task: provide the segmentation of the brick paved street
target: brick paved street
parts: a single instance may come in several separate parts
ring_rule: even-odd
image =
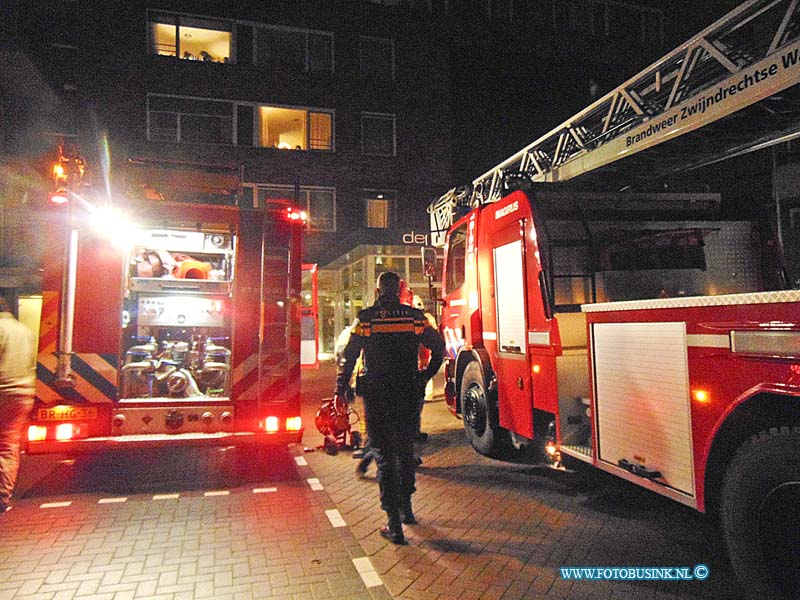
[[[174,449],[123,454],[100,461],[79,458],[74,464],[41,457],[25,457],[18,503],[0,522],[0,599],[161,599],[230,598],[323,599],[327,598],[388,599],[384,587],[359,575],[365,555],[346,527],[337,527],[328,496],[313,483],[313,475],[303,461],[301,448],[293,448],[294,454],[284,451],[256,452],[210,449]]]
[[[354,474],[355,461],[345,451],[332,458],[321,451],[307,455],[308,461],[394,598],[436,600],[508,599],[702,599],[733,600],[740,597],[716,530],[704,516],[678,504],[588,467],[577,473],[564,473],[530,465],[502,463],[481,457],[468,445],[459,420],[452,417],[441,400],[427,404],[423,413],[423,428],[431,434],[423,453],[424,463],[418,472],[415,512],[420,525],[404,527],[410,546],[397,547],[385,542],[376,532],[385,518],[379,507],[373,466],[368,479],[358,479]],[[573,582],[560,580],[558,566],[693,566],[700,563],[710,566],[711,576],[704,582]],[[333,385],[333,366],[324,364],[319,373],[305,372],[304,390],[308,397],[330,395]]]
[[[59,457],[24,457],[18,505],[0,521],[0,598],[87,599],[293,598],[469,600],[478,599],[705,599],[740,600],[715,529],[703,515],[590,468],[567,474],[531,465],[502,463],[480,457],[467,444],[459,421],[451,416],[440,399],[426,405],[423,422],[431,437],[424,448],[414,505],[420,525],[406,527],[409,546],[396,547],[377,535],[385,517],[379,508],[373,467],[365,480],[354,476],[355,462],[345,450],[334,456],[301,448],[263,453],[210,449],[178,449],[63,462]],[[706,582],[570,582],[559,579],[559,566],[690,566],[706,563],[712,571]],[[320,400],[333,389],[333,367],[329,362],[317,370],[304,371],[306,449],[310,450],[323,442],[312,421]]]

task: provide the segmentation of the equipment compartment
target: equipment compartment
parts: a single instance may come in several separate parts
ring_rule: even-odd
[[[232,324],[231,295],[234,267],[235,237],[225,233],[160,229],[149,229],[138,232],[126,260],[126,284],[124,294],[122,366],[120,373],[120,399],[125,400],[180,399],[225,399],[230,397],[231,344]]]

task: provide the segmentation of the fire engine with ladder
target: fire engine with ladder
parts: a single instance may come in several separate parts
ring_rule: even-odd
[[[450,410],[462,418],[467,437],[478,453],[502,459],[537,449],[555,466],[579,460],[700,511],[718,515],[731,561],[744,590],[753,598],[798,598],[800,582],[800,290],[764,286],[759,238],[749,223],[708,219],[718,195],[619,192],[621,181],[635,187],[645,178],[653,181],[800,137],[800,2],[796,0],[749,0],[590,106],[461,189],[456,187],[429,206],[433,244],[445,247],[441,324],[447,347],[445,398]]]
[[[254,209],[152,198],[129,198],[111,214],[103,201],[65,190],[57,197],[67,212],[50,224],[48,254],[45,258],[35,407],[27,434],[27,453],[105,451],[110,449],[186,445],[284,445],[301,441],[303,430],[300,407],[300,345],[302,238],[305,216],[287,201],[271,201],[268,206]],[[226,179],[231,199],[240,197],[240,173],[209,174],[194,166],[168,165],[163,169],[144,164],[145,173],[199,187],[204,179]]]

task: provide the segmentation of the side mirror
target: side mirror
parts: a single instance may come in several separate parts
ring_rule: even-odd
[[[426,247],[421,247],[421,253],[423,272],[426,277],[433,278],[436,272],[436,251],[434,248]]]

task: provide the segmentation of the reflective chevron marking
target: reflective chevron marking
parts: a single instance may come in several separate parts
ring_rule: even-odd
[[[262,364],[262,377],[260,383],[258,371],[259,362],[257,354],[251,355],[234,368],[234,373],[232,382],[235,400],[254,400],[260,397],[290,397],[299,391],[300,364],[299,359],[288,365],[284,354],[271,353],[264,356]],[[276,394],[275,389],[281,390]],[[277,359],[274,363],[269,361]]]
[[[60,306],[60,296],[58,292],[50,291],[42,291],[42,306],[40,320],[39,343],[39,353],[51,353],[55,352],[57,348],[58,331],[58,315]]]
[[[232,380],[232,384],[235,385],[238,383],[258,367],[258,354],[251,354],[240,363],[234,367]]]
[[[43,362],[43,356],[40,355],[37,365],[37,375],[35,385],[35,389],[36,397],[46,404],[57,404],[61,399],[60,395],[51,387],[56,379],[55,373],[48,369]],[[54,362],[56,357],[52,357]],[[44,355],[45,357],[52,355]]]
[[[81,354],[73,355],[72,365],[73,369],[72,373],[76,398],[64,398],[71,401],[86,401],[96,403],[106,403],[114,401],[117,397],[116,378],[116,368],[105,358],[97,354]],[[42,402],[53,403],[62,401],[62,396],[55,388],[57,368],[57,357],[52,353],[41,353],[38,358],[37,365],[37,395]],[[115,357],[110,360],[115,361]]]

